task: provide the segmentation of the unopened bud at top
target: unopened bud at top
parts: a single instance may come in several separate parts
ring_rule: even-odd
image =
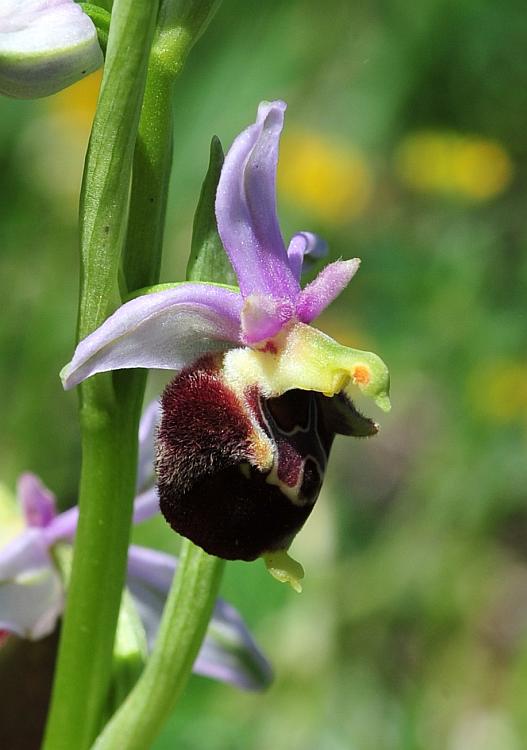
[[[0,0],[0,93],[14,98],[36,98],[50,95],[74,83],[100,67],[104,60],[97,38],[95,26],[91,20],[73,0]]]

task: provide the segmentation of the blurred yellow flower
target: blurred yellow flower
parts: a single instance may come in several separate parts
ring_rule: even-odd
[[[395,155],[395,169],[402,182],[411,188],[420,192],[447,193],[464,197],[476,201],[484,201],[496,197],[509,186],[513,175],[513,165],[509,156],[503,146],[494,141],[476,136],[469,136],[453,133],[431,132],[419,132],[407,136],[400,144]]]
[[[278,187],[282,195],[293,204],[305,209],[311,214],[326,222],[339,224],[348,222],[364,211],[371,195],[372,181],[368,167],[363,156],[354,148],[348,144],[338,143],[314,132],[295,131],[283,137],[278,172]]]
[[[527,362],[502,361],[492,364],[492,374],[480,367],[469,377],[468,388],[470,400],[478,413],[495,422],[510,422],[527,419]]]
[[[102,76],[102,68],[86,78],[67,88],[55,95],[46,99],[46,105],[53,113],[73,126],[82,128],[89,134],[96,107]]]
[[[86,78],[41,102],[40,115],[29,122],[21,142],[21,148],[19,156],[20,164],[31,176],[33,183],[37,185],[49,196],[55,197],[57,207],[71,217],[77,204],[86,150],[96,106],[102,75],[101,71],[97,71]]]
[[[24,523],[20,509],[14,496],[4,484],[0,483],[0,547],[2,547],[14,538],[24,527]]]

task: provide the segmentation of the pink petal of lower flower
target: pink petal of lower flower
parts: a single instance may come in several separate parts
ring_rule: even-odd
[[[49,525],[56,515],[56,510],[55,497],[51,491],[46,488],[38,477],[32,473],[26,472],[19,477],[17,490],[20,503],[25,517],[26,525],[30,527],[38,527],[43,528]]]

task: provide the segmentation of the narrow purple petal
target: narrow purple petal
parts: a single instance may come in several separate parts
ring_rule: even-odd
[[[75,536],[78,522],[79,510],[77,505],[56,516],[56,517],[43,532],[43,537],[46,541],[46,545],[50,547],[57,542],[62,540],[67,541],[72,541]],[[137,496],[134,502],[134,507],[133,520],[134,524],[140,523],[147,520],[159,512],[159,504],[156,487],[152,487]]]
[[[270,684],[273,678],[271,665],[262,653],[239,614],[233,607],[223,600],[218,600],[204,642],[193,667],[193,671],[207,677],[229,683],[246,690],[262,690]]]
[[[305,323],[309,323],[317,317],[344,289],[359,268],[360,260],[356,258],[348,261],[337,261],[325,267],[312,282],[304,288],[297,299],[296,310],[298,319]]]
[[[58,515],[44,531],[45,538],[49,547],[61,540],[68,541],[72,541],[76,532],[78,522],[79,510],[77,505]]]
[[[134,504],[133,521],[134,524],[142,523],[155,515],[159,512],[159,500],[156,487],[153,487],[136,497]]]
[[[139,446],[138,453],[137,488],[138,491],[144,489],[153,477],[154,450],[155,436],[157,427],[160,417],[160,411],[161,407],[159,401],[153,401],[147,406],[142,415],[139,427],[138,442]]]
[[[65,388],[69,389],[94,374],[111,370],[135,368],[181,369],[206,353],[224,351],[239,344],[242,299],[239,294],[226,288],[209,284],[182,284],[173,288],[141,296],[124,304],[95,331],[78,344],[72,360],[62,371],[61,376]]]
[[[128,555],[128,576],[132,579],[138,579],[152,587],[167,594],[171,584],[173,576],[178,564],[177,558],[161,551],[130,544]]]
[[[243,296],[262,294],[277,298],[294,300],[299,290],[298,282],[291,272],[276,213],[276,175],[279,141],[282,129],[286,104],[280,101],[260,103],[256,123],[250,126],[236,138],[226,156],[218,186],[216,201],[216,214],[219,234],[236,273]]]
[[[242,328],[242,338],[245,344],[253,344],[271,337],[278,333],[284,324],[292,318],[295,312],[294,304],[287,300],[277,300],[264,295],[249,295],[245,300],[242,310],[241,318]]]
[[[47,489],[36,475],[26,472],[19,477],[17,491],[18,497],[24,514],[26,525],[30,527],[38,527],[43,528],[49,525],[56,515],[56,508],[55,497],[51,491]]]
[[[327,253],[327,243],[319,236],[310,232],[304,231],[295,234],[292,238],[287,250],[288,259],[293,274],[298,281],[304,269],[303,266],[305,261],[311,259],[315,260],[324,257]]]
[[[30,528],[23,532],[3,548],[0,552],[0,582],[13,578],[29,570],[49,565],[50,561],[44,530],[35,528]]]
[[[272,672],[269,664],[259,649],[239,614],[225,602],[218,599],[205,639],[194,666],[194,671],[199,674],[226,682],[245,689],[254,690],[261,689],[270,683]],[[132,594],[139,614],[144,625],[149,649],[153,646],[172,579],[178,564],[176,558],[158,551],[135,546],[129,548],[127,586]]]

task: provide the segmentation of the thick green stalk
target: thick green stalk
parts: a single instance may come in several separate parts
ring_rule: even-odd
[[[140,678],[125,701],[104,729],[94,746],[98,750],[146,750],[150,746],[173,709],[186,684],[205,634],[219,588],[225,562],[209,555],[189,541],[184,539],[179,568],[171,587],[154,649]],[[218,5],[216,1],[166,3],[161,10],[158,33],[154,45],[145,101],[155,103],[155,98],[150,96],[150,87],[157,79],[164,82],[177,75],[189,50],[204,28]],[[157,123],[144,121],[145,134],[153,130],[154,136],[148,141],[152,148],[166,140]],[[141,242],[136,248],[135,257],[128,257],[127,276],[134,278],[141,261]],[[154,210],[159,212],[159,206],[141,203],[137,205],[137,217]],[[149,165],[156,160],[152,154],[145,161],[143,171],[148,177]],[[161,99],[157,104],[158,111],[164,111]],[[143,253],[148,238],[143,235]],[[134,237],[142,237],[139,227]],[[179,17],[173,12],[176,8],[181,12]],[[167,12],[169,8],[173,11],[168,18]]]
[[[131,195],[126,250],[123,260],[124,282],[128,292],[156,284],[159,278],[167,201],[172,163],[173,121],[172,100],[172,77],[166,74],[152,57],[148,71],[146,86],[133,163],[133,179]]]
[[[122,373],[114,379],[109,375],[97,376],[83,385],[81,391],[81,420],[83,459],[79,496],[80,514],[72,572],[45,743],[46,750],[83,750],[88,747],[97,731],[110,680],[113,643],[123,585],[136,473],[137,429],[144,385],[144,374]],[[117,275],[127,223],[131,168],[150,46],[153,36],[158,4],[153,0],[116,0],[113,10],[103,82],[86,162],[81,202],[81,280],[78,333],[80,339],[102,322],[117,300]]]
[[[207,628],[222,577],[224,561],[209,555],[186,539],[183,543],[179,568],[166,603],[155,647],[139,680],[123,704],[105,728],[92,750],[148,750],[173,708],[186,683]]]
[[[170,41],[161,20],[151,57],[138,132],[137,121],[144,85],[146,62],[158,4],[156,0],[116,0],[113,9],[103,85],[86,165],[81,204],[81,236],[82,266],[79,320],[79,339],[94,330],[118,302],[118,267],[121,256],[124,293],[155,283],[158,279],[171,158],[172,121],[170,99],[171,82],[182,66],[183,60],[217,4],[208,0],[184,4],[186,28],[177,24],[177,18],[171,15]],[[80,493],[80,517],[71,582],[45,750],[83,750],[88,747],[97,729],[110,678],[112,649],[124,576],[135,480],[138,423],[146,374],[142,370],[96,376],[83,385],[81,393],[81,424],[83,436],[83,464]],[[195,623],[189,621],[186,627],[193,635],[190,651],[179,663],[179,685],[185,683],[207,625],[219,582],[221,563],[215,560],[208,566],[204,564],[198,588],[203,606]],[[196,560],[188,569],[190,593]],[[131,151],[134,147],[133,180],[130,190]],[[130,191],[130,216],[128,221],[128,195]],[[117,747],[128,747],[119,740]]]

